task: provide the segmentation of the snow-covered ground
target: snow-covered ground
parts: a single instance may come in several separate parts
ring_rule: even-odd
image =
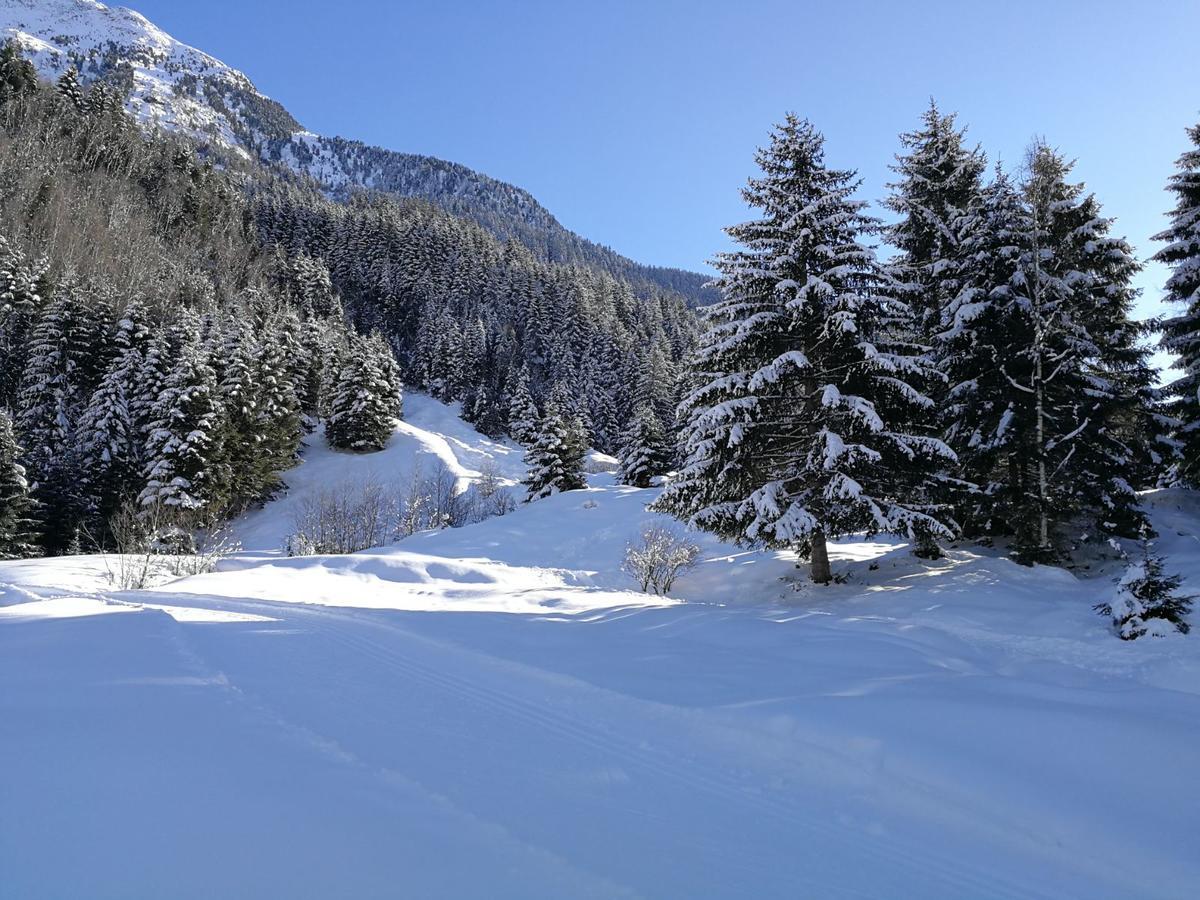
[[[654,495],[593,475],[592,488],[524,506],[512,515],[350,556],[286,559],[273,555],[304,492],[377,466],[377,476],[404,479],[415,461],[438,457],[467,484],[490,461],[509,479],[521,473],[517,449],[478,436],[439,403],[410,395],[404,424],[383,453],[357,457],[313,447],[288,478],[290,494],[238,524],[249,551],[217,571],[135,594],[108,591],[99,556],[0,565],[0,897],[61,897],[1192,897],[1200,880],[1200,635],[1119,642],[1090,608],[1112,589],[1112,572],[1083,579],[1053,568],[1026,569],[964,544],[939,563],[918,562],[893,540],[843,541],[834,550],[843,585],[811,587],[787,554],[742,551],[705,538],[699,565],[667,599],[638,594],[619,566],[624,546],[652,516],[643,507]],[[1170,490],[1149,497],[1169,565],[1200,590],[1200,496]]]

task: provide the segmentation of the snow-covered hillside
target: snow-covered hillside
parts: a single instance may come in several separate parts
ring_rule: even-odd
[[[404,475],[418,461],[442,460],[467,483],[490,460],[509,478],[520,474],[515,448],[480,437],[435,400],[408,396],[405,422],[383,453],[360,457],[311,446],[285,497],[239,523],[252,549],[219,571],[144,592],[112,593],[96,557],[0,564],[0,894],[17,897],[412,897],[1189,897],[1200,877],[1194,839],[1200,824],[1200,641],[1182,636],[1121,643],[1091,609],[1112,580],[1015,565],[964,545],[936,564],[918,561],[893,541],[842,541],[833,551],[846,583],[823,589],[805,583],[786,554],[743,551],[705,539],[699,567],[666,599],[637,593],[618,565],[654,494],[593,475],[591,488],[523,506],[510,515],[348,556],[284,559],[272,553],[291,504],[333,478]],[[1164,491],[1149,498],[1170,565],[1200,585],[1200,497]]]

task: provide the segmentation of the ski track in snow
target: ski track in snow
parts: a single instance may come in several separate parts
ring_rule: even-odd
[[[284,496],[238,524],[248,550],[219,571],[136,593],[107,590],[99,557],[0,563],[0,772],[0,895],[43,896],[936,897],[1188,897],[1200,876],[1192,841],[1200,824],[1195,748],[1200,734],[1200,653],[1194,636],[1120,643],[1089,608],[1112,584],[1115,568],[1083,579],[1057,569],[1026,569],[964,545],[938,564],[919,561],[888,539],[840,542],[834,554],[849,583],[821,590],[801,583],[788,554],[742,551],[703,537],[701,563],[669,601],[634,593],[618,565],[652,495],[594,476],[592,488],[524,506],[512,515],[350,556],[283,560],[277,550],[297,502],[333,478],[408,477],[412,466],[440,458],[465,487],[490,460],[509,481],[520,477],[520,451],[475,434],[450,407],[410,394],[405,419],[386,451],[364,457],[330,452],[314,437]],[[1200,497],[1171,490],[1149,497],[1169,564],[1200,585]]]

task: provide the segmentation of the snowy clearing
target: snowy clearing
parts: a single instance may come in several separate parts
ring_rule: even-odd
[[[748,552],[702,538],[702,562],[667,599],[636,593],[619,567],[623,548],[647,519],[652,490],[624,488],[597,474],[590,489],[523,506],[511,515],[344,557],[272,557],[289,506],[332,473],[352,477],[369,465],[403,478],[414,459],[448,452],[464,479],[495,458],[516,478],[515,450],[475,435],[444,405],[409,395],[406,423],[383,453],[358,457],[315,448],[289,476],[290,495],[241,522],[240,534],[252,550],[211,572],[146,592],[109,592],[98,556],[0,564],[0,809],[0,866],[6,896],[839,897],[1189,897],[1200,877],[1193,841],[1200,825],[1200,646],[1194,636],[1119,642],[1090,606],[1112,587],[1112,572],[1083,579],[1057,569],[1021,567],[964,545],[938,563],[920,562],[893,540],[845,541],[834,546],[834,567],[848,582],[823,589],[806,584],[787,554]],[[1200,497],[1170,490],[1149,498],[1169,565],[1200,585]]]

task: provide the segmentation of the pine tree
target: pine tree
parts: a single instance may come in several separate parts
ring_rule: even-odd
[[[544,498],[561,492],[586,488],[583,466],[585,450],[581,426],[577,417],[562,409],[551,399],[538,424],[538,434],[525,456],[528,473],[523,482],[527,489],[526,502]]]
[[[143,439],[133,421],[129,400],[129,392],[139,371],[141,358],[135,350],[115,358],[81,415],[78,428],[78,455],[90,502],[90,512],[99,527],[93,529],[93,533],[102,535],[103,527],[131,493],[137,493],[143,465]]]
[[[31,515],[33,504],[24,468],[19,462],[21,451],[16,442],[11,417],[0,408],[0,559],[24,558],[36,554],[36,546],[32,532],[34,527]]]
[[[30,93],[37,88],[38,83],[36,71],[32,63],[23,57],[20,47],[15,39],[9,38],[0,47],[0,105]]]
[[[539,414],[530,389],[530,379],[528,366],[523,364],[509,379],[509,390],[508,431],[510,436],[521,445],[531,447],[537,439]]]
[[[70,103],[77,111],[82,112],[86,110],[86,103],[83,91],[78,80],[78,73],[74,66],[71,66],[60,76],[56,84],[56,91]]]
[[[215,372],[208,362],[194,324],[184,324],[185,338],[175,362],[167,376],[154,410],[155,419],[146,447],[145,486],[139,495],[139,503],[146,508],[166,507],[167,512],[188,519],[203,521],[223,511],[230,479],[224,439],[225,424]]]
[[[22,377],[26,365],[29,340],[42,304],[41,294],[45,265],[31,265],[20,250],[12,246],[0,235],[0,407],[13,407],[16,403]]]
[[[1130,282],[1138,268],[1128,244],[1112,235],[1095,199],[1065,180],[1071,166],[1050,149],[1038,145],[1031,151],[1028,177],[1020,192],[1001,174],[985,192],[966,229],[963,290],[951,305],[944,354],[951,383],[947,439],[959,456],[964,478],[979,486],[959,511],[971,533],[1014,536],[1016,556],[1022,562],[1055,562],[1069,549],[1068,532],[1090,537],[1136,536],[1148,527],[1135,489],[1149,483],[1158,456],[1152,396],[1153,374],[1139,340],[1145,331],[1128,316],[1137,293]]]
[[[354,338],[342,360],[331,402],[331,409],[326,428],[326,435],[332,447],[361,452],[373,452],[384,448],[394,429],[394,419],[401,415],[399,386],[394,379],[398,376],[386,365],[391,355],[381,349],[378,342],[363,338]]]
[[[903,149],[892,168],[898,177],[885,204],[901,218],[886,229],[886,236],[898,252],[888,265],[888,272],[899,288],[901,298],[913,309],[918,340],[932,347],[943,326],[945,307],[958,292],[958,264],[963,217],[978,201],[982,188],[981,177],[986,164],[982,151],[965,146],[965,130],[955,128],[955,115],[940,113],[932,99],[919,129],[900,136]]]
[[[858,531],[949,536],[950,530],[924,509],[925,499],[911,489],[918,475],[951,453],[938,439],[895,432],[889,422],[909,416],[909,407],[931,403],[905,380],[925,374],[929,361],[890,351],[883,328],[895,315],[891,302],[876,293],[881,274],[872,250],[862,241],[875,225],[851,196],[856,186],[854,173],[825,167],[822,137],[813,126],[790,115],[755,158],[763,174],[751,180],[742,195],[763,217],[727,231],[744,249],[717,257],[723,299],[705,311],[708,331],[694,360],[690,380],[699,384],[683,401],[685,463],[678,477],[667,486],[656,507],[723,537],[794,549],[811,556],[813,581],[830,582],[826,537]]]
[[[670,450],[664,437],[663,429],[654,410],[644,404],[635,412],[633,420],[623,437],[619,455],[620,465],[617,476],[621,483],[643,488],[650,486],[651,479],[665,472],[669,463]]]
[[[1177,171],[1169,180],[1168,189],[1176,195],[1176,207],[1169,213],[1170,227],[1153,238],[1167,243],[1153,259],[1171,267],[1171,274],[1166,285],[1167,299],[1181,307],[1180,314],[1163,322],[1162,350],[1177,356],[1171,367],[1180,373],[1165,389],[1169,399],[1168,412],[1178,423],[1174,433],[1178,457],[1171,474],[1183,484],[1200,488],[1200,124],[1187,129],[1193,147],[1182,154],[1177,163]]]
[[[1189,633],[1190,627],[1185,617],[1191,610],[1194,597],[1178,594],[1182,579],[1179,575],[1165,575],[1163,558],[1153,553],[1148,543],[1143,545],[1143,562],[1129,567],[1119,583],[1116,599],[1096,605],[1095,610],[1110,617],[1121,639],[1132,640],[1148,634],[1158,636],[1176,632]]]
[[[46,550],[51,553],[63,552],[88,513],[86,494],[81,483],[76,428],[85,402],[95,387],[96,373],[104,358],[102,332],[92,298],[85,298],[80,284],[67,279],[56,288],[49,303],[44,307],[31,334],[25,354],[27,360],[19,392],[16,424],[25,452],[24,460],[38,507],[39,528]]]

